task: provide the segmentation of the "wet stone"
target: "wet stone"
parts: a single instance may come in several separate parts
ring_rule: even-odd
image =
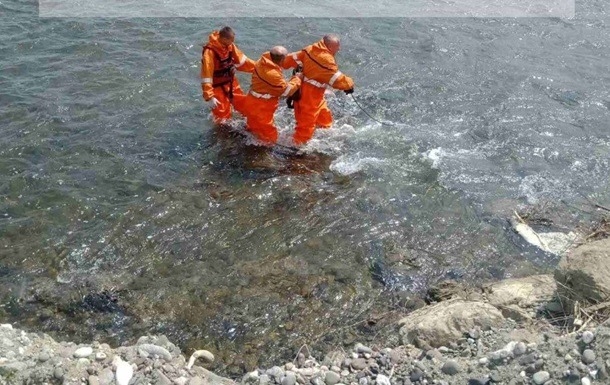
[[[468,385],[488,385],[489,383],[489,379],[485,377],[486,378],[472,378],[468,380]]]
[[[361,358],[356,358],[351,361],[351,367],[356,370],[362,370],[366,368],[367,367],[367,363],[365,359]]]
[[[340,376],[339,374],[335,372],[330,371],[326,373],[325,377],[325,381],[326,385],[334,385],[340,382]]]
[[[295,385],[296,383],[296,378],[295,374],[291,373],[286,373],[286,375],[282,378],[281,383],[281,385]]]
[[[73,354],[74,357],[77,358],[84,358],[88,357],[93,353],[93,349],[91,347],[85,346],[87,347],[82,347],[77,349]]]
[[[527,365],[532,364],[536,361],[536,357],[535,354],[531,353],[524,356],[519,359],[519,364],[522,365]]]
[[[534,374],[532,378],[533,382],[538,385],[541,385],[545,383],[550,380],[550,376],[549,372],[543,371],[539,371]]]
[[[50,359],[50,355],[46,352],[43,352],[38,355],[38,361],[43,362],[45,362],[49,360]]]
[[[53,375],[55,379],[62,380],[64,376],[64,370],[61,368],[59,367],[54,369]]]
[[[584,331],[582,335],[582,341],[587,345],[593,342],[595,336],[594,335],[591,331]]]
[[[412,382],[416,382],[421,380],[422,379],[424,374],[422,370],[418,368],[415,368],[411,373],[409,378]]]
[[[357,353],[364,354],[371,354],[373,353],[372,349],[360,343],[357,343],[354,349]]]
[[[513,351],[513,355],[516,356],[520,356],[526,353],[527,351],[527,347],[524,342],[519,342],[514,346]]]
[[[460,372],[461,368],[459,364],[454,360],[448,360],[442,367],[441,369],[443,373],[450,375],[454,375]]]
[[[594,361],[595,363],[596,356],[594,351],[590,349],[586,349],[583,353],[581,359],[582,357],[582,362],[586,364],[592,364]]]

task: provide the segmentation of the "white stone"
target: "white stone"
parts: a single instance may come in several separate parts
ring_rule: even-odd
[[[114,357],[113,363],[116,367],[115,378],[118,385],[128,385],[130,380],[133,376],[134,371],[131,365],[122,360],[118,355]]]
[[[587,377],[583,377],[581,380],[581,384],[584,385],[591,385],[591,380]]]
[[[378,374],[376,380],[376,384],[379,385],[391,385],[390,380],[387,376],[380,374]]]
[[[13,328],[11,324],[0,324],[0,328],[2,328],[12,330]]]
[[[594,339],[594,334],[590,331],[584,331],[582,335],[582,341],[586,344],[590,344]]]
[[[73,353],[73,355],[76,358],[84,358],[88,357],[93,353],[93,349],[91,347],[87,346],[79,348]]]

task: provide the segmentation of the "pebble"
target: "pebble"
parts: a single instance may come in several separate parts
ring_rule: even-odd
[[[499,383],[503,381],[503,376],[497,371],[492,371],[489,376],[490,377],[490,381],[495,383]]]
[[[93,349],[91,347],[87,346],[86,347],[82,347],[77,349],[73,354],[74,357],[77,358],[84,358],[88,357],[93,353]]]
[[[536,357],[535,354],[532,353],[527,355],[522,356],[519,360],[519,364],[522,365],[526,365],[534,363],[536,361]]]
[[[587,377],[583,377],[581,380],[581,384],[584,385],[591,385],[591,380]]]
[[[484,357],[482,358],[480,358],[478,362],[479,362],[479,364],[483,365],[487,365],[489,361],[488,358]]]
[[[93,375],[90,375],[88,378],[88,385],[100,385],[100,382],[98,377]]]
[[[358,384],[361,385],[368,385],[368,378],[366,377],[362,377],[361,379],[360,377]]]
[[[285,370],[289,371],[293,369],[294,368],[294,364],[290,362],[289,362],[284,365]]]
[[[326,385],[334,385],[340,382],[340,376],[338,373],[330,371],[327,371],[325,377],[325,381]]]
[[[61,367],[56,367],[53,373],[53,376],[58,380],[62,380],[64,376],[64,371]]]
[[[540,371],[536,373],[535,373],[532,378],[533,382],[538,385],[541,385],[545,383],[550,380],[550,376],[549,372],[545,371]]]
[[[513,350],[513,355],[516,356],[520,356],[526,353],[527,351],[527,347],[525,343],[521,342],[517,342],[514,347]]]
[[[595,362],[596,356],[593,350],[589,349],[585,349],[583,353],[581,358],[582,358],[583,363],[588,364]]]
[[[589,344],[593,341],[595,337],[593,333],[590,331],[584,331],[582,335],[582,341],[586,344],[588,345]]]
[[[376,378],[376,385],[391,385],[391,383],[389,377],[385,376],[386,375],[379,374]]]
[[[97,354],[96,352],[95,359],[98,361],[102,361],[106,359],[107,357],[107,355],[106,354],[102,352],[98,352]]]
[[[46,352],[43,352],[38,355],[38,360],[41,362],[45,362],[49,360],[50,359],[50,355]]]
[[[354,349],[355,352],[362,354],[371,354],[373,353],[372,349],[360,343],[357,343]]]
[[[485,378],[472,378],[468,380],[468,385],[487,385],[489,381],[487,377],[483,377]]]
[[[366,368],[367,366],[366,360],[362,358],[356,358],[351,361],[351,367],[356,370],[362,370]]]
[[[100,385],[107,385],[111,384],[114,380],[114,375],[113,371],[109,368],[106,368],[102,370],[102,371],[99,375]]]
[[[186,377],[181,376],[181,377],[174,379],[174,381],[173,381],[175,385],[186,385],[186,384],[188,380]]]
[[[281,383],[281,385],[295,385],[296,383],[296,377],[294,373],[290,372],[289,372],[282,378]]]
[[[423,376],[423,373],[421,369],[417,368],[415,368],[411,373],[409,378],[412,382],[416,382],[421,380]]]
[[[458,374],[461,370],[461,368],[459,364],[454,360],[448,360],[441,368],[442,372],[449,375],[453,375]]]

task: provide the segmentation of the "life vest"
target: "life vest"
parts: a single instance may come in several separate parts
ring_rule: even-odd
[[[216,61],[214,68],[212,83],[212,87],[217,87],[232,83],[234,76],[235,68],[235,64],[233,56],[233,51],[229,49],[227,56],[223,58],[217,51],[215,48],[208,44],[203,47],[202,58],[206,49],[211,50],[214,54]]]

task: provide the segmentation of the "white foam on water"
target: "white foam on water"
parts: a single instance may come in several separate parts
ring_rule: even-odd
[[[354,155],[347,155],[341,156],[332,162],[330,166],[330,170],[339,174],[344,175],[350,175],[366,169],[372,167],[377,167],[381,165],[387,164],[388,161],[374,157],[362,157],[359,153]]]
[[[447,156],[447,153],[443,148],[439,147],[437,148],[431,149],[426,152],[422,155],[432,161],[432,167],[438,169],[442,161],[442,158]]]

